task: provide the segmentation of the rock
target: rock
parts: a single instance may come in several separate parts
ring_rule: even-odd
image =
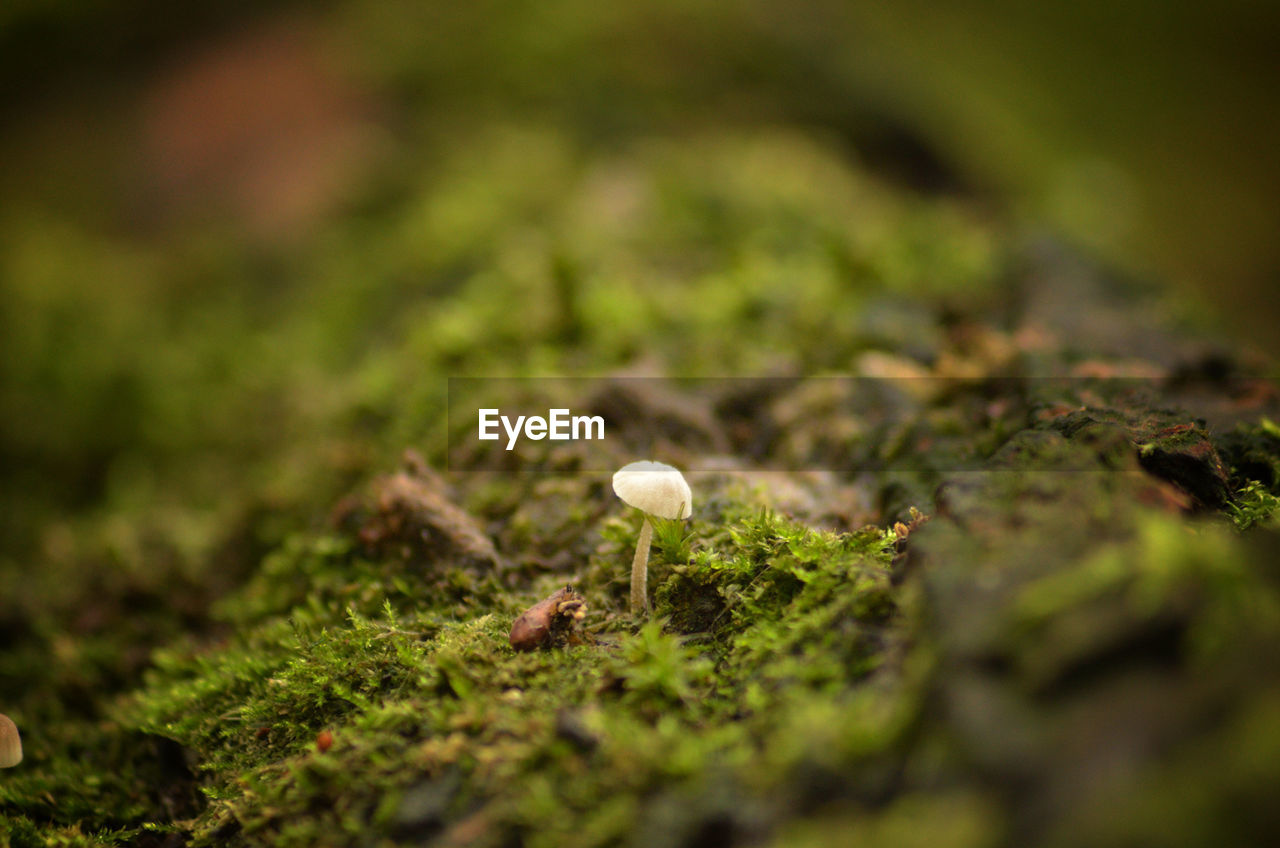
[[[463,566],[481,571],[501,570],[503,564],[492,542],[472,517],[446,497],[442,481],[423,467],[382,477],[373,483],[373,511],[360,525],[358,537],[363,545],[378,555],[396,555],[421,562],[427,567],[439,560],[449,560]]]

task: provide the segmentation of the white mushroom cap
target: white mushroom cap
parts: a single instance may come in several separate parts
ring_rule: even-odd
[[[667,464],[651,461],[639,461],[628,464],[614,474],[612,480],[613,489],[619,498],[629,505],[637,508],[650,515],[668,519],[687,518],[691,515],[692,496],[690,488],[679,470]]]
[[[21,741],[16,725],[8,716],[0,713],[0,768],[6,768],[18,765],[22,761],[23,755]]]

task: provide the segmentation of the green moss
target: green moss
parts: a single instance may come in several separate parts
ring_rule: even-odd
[[[486,7],[408,28],[381,6],[340,3],[317,26],[339,40],[363,36],[369,100],[402,119],[380,136],[387,169],[291,241],[269,242],[231,222],[137,221],[137,198],[82,215],[18,190],[0,214],[0,539],[0,707],[22,727],[28,759],[0,776],[0,845],[410,845],[418,843],[573,846],[857,841],[983,845],[1037,833],[1018,811],[1030,807],[1061,827],[1074,795],[1055,775],[1091,786],[1090,740],[1123,756],[1145,722],[1101,722],[1131,705],[1208,704],[1149,747],[1171,757],[1121,763],[1152,782],[1132,843],[1164,827],[1152,813],[1170,796],[1215,813],[1248,792],[1275,747],[1270,656],[1278,624],[1273,551],[1280,441],[1271,418],[1224,436],[1130,385],[1097,379],[1003,381],[1005,374],[1065,373],[1081,362],[1074,335],[1019,312],[1044,280],[1077,303],[1059,261],[1020,248],[1016,228],[965,196],[901,192],[849,155],[849,104],[828,50],[811,50],[805,30],[664,3],[640,14],[574,1],[556,30],[536,3],[492,23]],[[476,457],[448,456],[447,375],[777,374],[783,388],[734,399],[733,427],[766,424],[758,440],[671,446],[734,467],[830,469],[787,476],[788,498],[709,476],[689,522],[658,522],[649,567],[654,617],[638,623],[627,612],[627,571],[641,521],[609,494],[607,475],[581,473],[454,475],[439,489],[497,549],[503,563],[368,538],[366,498],[343,499],[415,446],[436,469]],[[768,125],[741,121],[745,48],[696,67],[672,65],[671,33],[769,45],[768,66],[805,69]],[[587,598],[590,644],[517,655],[506,641],[516,615],[568,581]],[[1112,662],[1129,663],[1169,687],[1150,697],[1098,696],[1089,680],[1111,678]],[[1182,501],[1144,467],[1255,532],[1188,523]],[[918,505],[938,516],[902,541],[883,529]],[[786,375],[903,373],[904,380],[813,380],[789,392]],[[668,113],[662,102],[673,74],[707,87]],[[1223,797],[1193,781],[1199,769],[1245,774]],[[542,98],[549,112],[495,106],[509,89]],[[633,133],[637,99],[668,118]],[[732,90],[724,115],[704,112],[704,94]],[[636,425],[626,451],[653,452],[651,436]],[[642,34],[620,58],[599,47]]]
[[[1199,846],[1226,838],[1239,844],[1261,844],[1256,835],[1269,832],[1275,821],[1267,788],[1280,778],[1280,698],[1274,688],[1242,704],[1230,706],[1227,720],[1206,738],[1176,747],[1161,765],[1135,774],[1115,774],[1093,787],[1079,817],[1055,828],[1046,844],[1053,846],[1080,845],[1120,846],[1141,843],[1174,846]]]
[[[1239,530],[1248,530],[1254,526],[1273,526],[1280,504],[1280,477],[1280,429],[1271,419],[1263,417],[1254,425],[1240,425],[1219,439],[1220,449],[1231,468],[1231,477],[1234,488],[1232,501],[1228,506],[1228,513]]]
[[[899,848],[988,848],[1004,844],[1007,837],[995,804],[980,794],[960,791],[927,795],[908,796],[898,800],[885,809],[847,811],[839,808],[821,812],[814,817],[786,828],[774,844],[780,847],[815,848],[834,845],[875,845]]]
[[[888,577],[885,558],[893,539],[875,528],[844,535],[819,532],[763,510],[730,521],[704,546],[688,555],[687,562],[673,567],[673,576],[654,592],[658,612],[672,615],[676,628],[685,633],[706,632],[723,645],[737,633],[780,617],[781,610],[803,595],[796,608],[803,611],[810,597],[826,603],[841,590],[857,605],[848,613],[870,620],[883,620],[893,611],[888,596]]]
[[[1228,505],[1228,512],[1237,529],[1246,530],[1259,525],[1274,525],[1277,512],[1280,508],[1280,499],[1259,481],[1250,481],[1236,491],[1234,502]]]
[[[1109,628],[1082,611],[1110,609],[1114,621],[1129,620],[1130,626],[1170,619],[1187,622],[1183,650],[1207,662],[1214,652],[1225,650],[1234,640],[1265,641],[1268,633],[1280,633],[1280,595],[1264,576],[1250,569],[1245,552],[1222,527],[1207,525],[1195,529],[1161,516],[1145,516],[1135,535],[1124,542],[1105,545],[1072,568],[1035,580],[1022,589],[1011,612],[1017,627],[1054,655],[1064,657],[1074,650],[1089,650],[1081,641],[1108,637]]]
[[[751,762],[761,747],[782,751],[774,740],[789,713],[847,700],[882,661],[894,630],[895,606],[886,574],[890,547],[880,532],[822,534],[762,512],[730,523],[705,540],[672,531],[673,542],[697,548],[687,566],[672,568],[655,589],[659,613],[674,613],[674,600],[700,581],[718,586],[724,610],[708,641],[665,631],[659,619],[603,643],[547,653],[515,654],[505,642],[516,608],[498,605],[457,616],[453,597],[423,592],[394,601],[401,578],[383,572],[374,578],[343,543],[328,537],[289,543],[240,594],[224,602],[239,626],[223,648],[172,648],[159,653],[145,687],[117,709],[119,722],[179,744],[194,764],[206,806],[189,827],[197,844],[308,844],[323,835],[330,842],[437,832],[469,822],[494,843],[518,833],[535,843],[586,844],[633,827],[653,788],[687,781],[694,788],[724,770],[743,798],[755,797],[778,778],[763,780]],[[385,594],[376,618],[357,612],[371,586]],[[332,734],[332,748],[319,752],[316,739],[324,730]],[[596,586],[579,584],[590,601]],[[300,582],[312,591],[289,595]]]

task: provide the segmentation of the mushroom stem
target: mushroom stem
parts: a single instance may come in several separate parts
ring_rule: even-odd
[[[647,612],[649,608],[647,593],[647,565],[652,535],[652,523],[646,514],[641,529],[633,562],[631,580],[630,606],[632,615],[638,615],[643,611]]]

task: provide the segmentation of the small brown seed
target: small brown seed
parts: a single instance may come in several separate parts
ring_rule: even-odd
[[[551,644],[558,634],[563,636],[585,616],[585,600],[567,585],[523,612],[514,622],[509,637],[510,644],[517,651],[531,651]]]

